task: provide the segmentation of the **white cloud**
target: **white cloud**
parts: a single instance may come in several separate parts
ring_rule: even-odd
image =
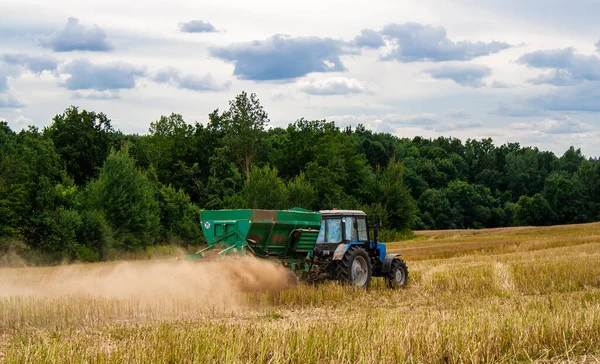
[[[76,91],[72,93],[72,97],[75,99],[101,100],[108,100],[119,99],[120,97],[118,90],[108,90],[98,91],[93,89],[91,90],[82,90]]]
[[[157,72],[153,78],[154,82],[168,84],[178,88],[196,91],[219,91],[226,90],[230,87],[230,82],[219,84],[215,81],[211,74],[207,74],[202,76],[191,74],[182,74],[180,70],[170,68],[164,69]]]
[[[511,128],[518,130],[529,130],[529,131],[547,134],[571,134],[587,132],[595,129],[594,126],[569,117],[563,117],[561,118],[549,118],[539,121],[520,122],[511,124]]]
[[[551,84],[557,86],[564,86],[576,84],[585,81],[600,81],[600,59],[595,55],[587,55],[578,53],[571,47],[563,49],[544,50],[528,53],[520,57],[516,62],[532,68],[545,69],[553,69],[554,71],[540,75],[529,81],[534,84]]]
[[[425,61],[438,62],[455,60],[464,61],[479,57],[490,55],[511,47],[508,43],[504,42],[493,41],[488,43],[482,42],[473,42],[468,40],[456,41],[449,39],[445,28],[440,26],[425,25],[413,22],[402,24],[389,24],[384,27],[382,33],[389,38],[393,39],[396,44],[395,48],[382,58],[386,60],[395,60],[403,62],[412,62]]]
[[[507,129],[506,141],[521,141],[531,137],[533,130],[507,127],[514,122],[536,122],[568,116],[597,129],[600,125],[600,87],[595,49],[599,34],[577,30],[582,18],[593,27],[592,12],[578,0],[567,5],[551,0],[562,11],[552,16],[550,6],[541,12],[552,17],[552,23],[532,13],[534,0],[509,0],[506,6],[526,11],[502,12],[505,2],[486,0],[479,4],[464,0],[449,2],[443,0],[390,2],[386,0],[341,3],[336,0],[308,0],[293,3],[256,0],[250,9],[240,2],[175,2],[166,8],[161,0],[145,0],[143,8],[131,2],[113,0],[69,2],[59,0],[32,5],[28,2],[0,2],[0,90],[1,115],[8,121],[25,114],[39,126],[47,125],[55,114],[62,112],[66,101],[86,109],[105,112],[125,132],[146,132],[150,122],[172,111],[184,114],[186,120],[204,122],[214,108],[224,108],[241,91],[256,92],[275,126],[285,126],[297,118],[318,119],[334,115],[351,115],[343,119],[362,121],[366,126],[403,135],[479,137]],[[524,55],[547,50],[573,48],[574,52],[565,55],[569,67],[530,67],[514,62]],[[199,30],[210,30],[208,23],[228,31],[199,34],[181,33],[179,23],[202,18]],[[423,72],[446,66],[477,66],[484,72],[436,73],[440,81]],[[552,134],[550,148],[565,149],[562,143],[593,131],[567,134]],[[157,70],[178,70],[163,83],[153,82]],[[587,137],[587,155],[600,156],[600,144],[591,142]],[[331,27],[331,13],[320,9],[334,9],[342,22]],[[16,74],[6,76],[7,61],[15,63]],[[84,58],[90,64],[80,64],[66,72],[66,66]],[[389,29],[381,42],[381,31],[389,24],[406,25]],[[579,82],[574,86],[554,86],[566,80]],[[54,55],[57,59],[59,78],[53,75]],[[54,33],[43,41],[47,48],[40,47],[39,38]],[[380,61],[386,55],[395,55],[394,61]],[[529,58],[530,65],[542,65],[537,59]],[[230,79],[230,88],[210,87],[224,85]],[[67,15],[79,18],[67,22]],[[224,51],[211,54],[211,48]],[[538,85],[527,82],[537,78]],[[189,89],[202,89],[202,94]]]
[[[508,88],[512,87],[511,85],[502,81],[496,80],[494,80],[490,85],[490,87],[495,88]]]
[[[145,75],[145,69],[123,62],[116,62],[105,64],[101,64],[93,63],[86,59],[78,59],[66,64],[59,72],[70,75],[61,85],[70,90],[93,90],[102,91],[134,88],[136,84],[136,79]]]
[[[346,115],[330,116],[326,118],[329,120],[336,121],[337,124],[344,125],[353,125],[362,124],[373,129],[375,131],[391,132],[398,127],[406,127],[404,126],[418,127],[429,130],[433,129],[433,126],[439,122],[439,116],[432,113],[405,114],[393,113],[389,114],[375,115]]]
[[[445,113],[445,115],[451,118],[456,119],[467,119],[471,117],[469,113],[462,109],[454,109],[456,110],[451,110]]]
[[[51,56],[46,55],[38,56],[34,56],[26,54],[20,53],[22,54],[4,54],[0,59],[1,60],[10,65],[17,65],[22,67],[32,72],[37,74],[41,73],[45,71],[53,71],[57,68],[58,64],[58,60]]]
[[[217,32],[216,28],[210,23],[200,20],[194,20],[178,24],[181,32],[192,33],[204,33]]]
[[[450,122],[443,122],[435,126],[435,131],[440,132],[452,131],[457,130],[464,130],[469,129],[480,128],[484,126],[484,124],[478,121],[468,120],[470,121]]]
[[[320,80],[312,80],[302,81],[298,83],[300,90],[308,94],[315,95],[339,95],[364,93],[370,90],[363,82],[353,78],[339,77]]]
[[[493,73],[489,67],[481,65],[474,65],[468,64],[466,65],[446,65],[439,67],[427,69],[423,71],[427,73],[433,78],[444,80],[444,79],[451,80],[462,86],[471,87],[481,87],[486,84],[482,81]]]
[[[25,128],[28,126],[33,124],[33,121],[30,119],[22,115],[20,115],[14,119],[11,124],[16,127],[21,128]]]
[[[373,115],[354,115],[350,114],[331,116],[326,117],[325,119],[336,122],[336,125],[344,127],[349,125],[354,127],[360,124],[375,132],[382,132],[386,133],[397,134],[400,129],[410,128],[418,130],[433,130],[433,126],[438,122],[438,116],[430,113],[407,114],[389,113],[391,114]]]
[[[8,92],[0,93],[0,109],[6,108],[7,109],[16,108],[20,108],[25,106],[13,92],[9,91]]]
[[[80,24],[78,18],[69,17],[66,24],[62,29],[40,39],[40,43],[42,47],[51,49],[56,52],[85,51],[108,51],[112,49],[112,45],[107,40],[106,32],[97,25],[89,26]]]
[[[342,55],[357,53],[354,49],[342,40],[316,36],[304,37],[294,37],[280,34],[276,34],[266,39],[255,40],[230,44],[224,47],[210,47],[210,54],[214,57],[230,63],[234,64],[233,74],[240,79],[260,81],[277,81],[292,80],[314,72],[341,72],[347,70],[340,58]]]
[[[437,123],[439,118],[436,114],[430,113],[419,113],[417,114],[402,115],[400,114],[390,114],[384,115],[382,119],[383,121],[398,125],[406,125],[425,126],[429,126]]]

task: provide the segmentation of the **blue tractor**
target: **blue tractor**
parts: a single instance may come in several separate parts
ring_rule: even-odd
[[[389,288],[399,288],[406,285],[408,278],[408,269],[406,264],[399,254],[387,254],[386,245],[378,241],[378,221],[374,222],[373,236],[371,238],[367,216],[363,211],[353,210],[324,210],[320,212],[322,220],[315,247],[312,253],[312,264],[303,277],[306,281],[317,283],[326,280],[335,280],[367,289],[370,284],[372,277],[384,277]]]

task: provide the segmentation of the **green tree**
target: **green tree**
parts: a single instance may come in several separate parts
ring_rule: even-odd
[[[86,204],[92,208],[102,212],[113,232],[115,246],[128,248],[148,246],[154,244],[159,234],[160,224],[160,212],[158,203],[155,197],[152,183],[143,172],[136,168],[134,160],[130,157],[127,148],[109,155],[100,172],[98,179],[90,182],[87,188],[87,199]]]
[[[404,178],[406,183],[410,190],[414,199],[418,200],[421,195],[429,188],[429,186],[422,176],[415,171],[414,169],[410,168],[405,168]]]
[[[194,244],[198,244],[203,238],[201,228],[200,213],[200,209],[191,202],[189,197],[183,190],[168,186],[159,183],[157,187],[157,199],[159,203],[160,215],[161,239],[168,242],[181,242],[181,240]]]
[[[311,160],[304,166],[306,178],[317,189],[317,203],[315,207],[319,209],[336,207],[341,208],[350,208],[358,204],[359,194],[364,183],[367,179],[370,170],[364,155],[358,152],[358,146],[356,140],[346,133],[342,132],[332,124],[324,123],[310,123],[308,128],[315,128],[314,132],[317,137],[312,142]]]
[[[583,202],[587,221],[600,221],[600,161],[586,160],[580,164],[579,168],[574,177],[581,189],[581,198]]]
[[[510,202],[510,201],[505,203],[503,209],[505,213],[505,222],[504,226],[514,226],[516,225],[514,220],[515,216],[516,203]]]
[[[487,226],[490,227],[499,227],[506,226],[508,220],[507,218],[507,214],[505,209],[500,207],[493,207],[490,211],[490,217],[489,222]]]
[[[387,217],[390,228],[399,230],[410,229],[413,225],[415,221],[417,208],[416,203],[412,197],[408,188],[404,182],[403,176],[404,172],[403,164],[390,162],[387,167],[383,172],[381,178],[381,193],[382,201],[387,212]]]
[[[249,179],[252,165],[259,145],[263,136],[265,127],[269,121],[268,115],[259,101],[258,97],[254,93],[249,95],[245,92],[242,92],[233,100],[229,102],[229,110],[225,111],[219,116],[220,122],[220,126],[224,132],[223,143],[230,149],[235,163],[243,172],[248,180]]]
[[[452,208],[454,224],[457,228],[480,228],[489,226],[491,216],[491,212],[496,202],[492,195],[490,190],[486,186],[468,184],[468,182],[456,180],[449,183],[446,189],[446,194]]]
[[[418,201],[419,213],[418,220],[420,223],[416,226],[420,229],[445,229],[456,228],[453,217],[454,213],[444,190],[434,189],[427,189],[420,197]]]
[[[17,139],[16,133],[12,131],[6,122],[0,120],[0,237],[15,235],[18,229],[19,220],[17,204],[22,198],[23,190],[16,190],[15,184],[18,180],[17,173],[18,161],[14,158]]]
[[[230,152],[229,147],[221,147],[215,149],[209,161],[210,174],[200,195],[200,205],[207,209],[220,209],[225,207],[225,200],[229,199],[240,192],[245,181],[239,169],[229,160]]]
[[[339,165],[335,166],[336,160],[332,160],[327,166],[322,166],[315,162],[311,162],[307,164],[305,173],[306,179],[316,188],[316,196],[315,209],[319,210],[333,208],[350,208],[353,204],[349,195],[341,184],[343,178],[340,177],[340,170],[343,168]]]
[[[306,179],[304,174],[302,173],[287,183],[288,197],[288,201],[287,206],[291,208],[292,207],[299,207],[307,209],[312,209],[314,205],[316,197],[316,191],[310,182]]]
[[[376,140],[364,139],[360,145],[360,151],[364,154],[372,168],[385,167],[387,164],[389,157],[387,152],[385,148],[382,143]]]
[[[81,225],[78,234],[78,239],[79,245],[84,247],[77,250],[77,258],[81,260],[93,261],[96,260],[105,260],[113,246],[113,232],[103,212],[97,209],[92,209],[86,207],[80,212],[81,220]]]
[[[281,209],[288,208],[288,192],[285,183],[278,175],[277,169],[269,166],[262,167],[252,166],[250,178],[242,189],[242,195],[248,208],[257,209]]]
[[[523,195],[531,196],[542,191],[546,177],[548,176],[551,167],[545,160],[545,156],[538,151],[537,148],[525,148],[515,152],[510,152],[506,157],[506,178],[508,187],[512,192],[513,198],[518,198]]]
[[[193,172],[189,170],[193,168],[193,164],[190,160],[194,159],[190,155],[194,149],[194,139],[195,135],[193,126],[186,123],[183,119],[182,115],[173,113],[168,116],[161,116],[159,120],[150,124],[148,142],[145,153],[151,165],[155,168],[159,181],[165,184],[171,184],[179,188],[190,187]]]
[[[317,210],[327,208],[359,208],[379,213],[386,227],[400,229],[410,226],[421,229],[494,227],[529,224],[540,225],[600,220],[600,160],[585,158],[579,149],[571,146],[559,159],[551,152],[509,143],[496,147],[490,139],[461,141],[455,138],[402,138],[386,133],[376,133],[360,125],[341,129],[332,121],[299,119],[284,128],[266,128],[269,118],[255,94],[241,93],[229,102],[228,110],[221,112],[217,109],[210,113],[206,124],[187,124],[180,114],[173,113],[150,124],[149,135],[124,135],[113,129],[106,115],[71,107],[55,117],[42,134],[35,127],[15,134],[5,122],[0,122],[0,239],[17,238],[30,247],[56,256],[82,260],[104,259],[113,247],[144,246],[158,241],[199,242],[198,206],[207,209],[236,208],[288,208],[294,206]],[[126,145],[128,155],[108,151]]]
[[[514,211],[514,219],[515,225],[520,226],[530,225],[537,226],[542,226],[551,225],[555,219],[555,215],[546,199],[539,192],[532,197],[526,196],[521,196],[515,206]]]
[[[577,171],[580,165],[585,159],[582,154],[580,149],[575,149],[572,145],[558,160],[559,169],[567,172],[570,176]]]
[[[72,186],[73,182],[67,178],[64,168],[51,140],[45,137],[34,126],[15,135],[10,133],[6,134],[6,128],[3,130],[5,145],[0,147],[4,150],[0,164],[0,215],[3,219],[0,223],[0,231],[5,234],[21,238],[31,247],[47,251],[60,252],[65,248],[65,242],[61,236],[62,222],[67,220],[58,218],[59,209],[62,205],[71,201],[66,195],[73,195],[76,191],[76,187]],[[70,204],[64,207],[69,208]]]
[[[552,209],[556,214],[556,219],[562,223],[581,223],[587,220],[584,201],[581,186],[577,178],[569,178],[563,173],[552,173],[546,180],[543,194]]]
[[[60,206],[56,208],[53,218],[56,220],[56,224],[53,235],[48,238],[55,241],[54,251],[61,253],[67,257],[75,259],[79,259],[88,260],[92,261],[97,260],[97,255],[89,256],[82,252],[82,246],[78,243],[77,234],[81,229],[82,225],[82,220],[79,212],[75,209]]]
[[[469,177],[468,181],[471,182],[475,181],[475,177],[486,169],[492,170],[496,169],[494,154],[495,147],[491,138],[479,140],[469,139],[465,142],[465,160],[469,166]]]
[[[334,123],[323,120],[306,120],[302,118],[287,126],[286,133],[287,137],[283,141],[283,155],[286,157],[282,160],[282,164],[278,166],[282,176],[287,179],[294,177],[307,169],[307,164],[315,161],[321,141],[327,135],[332,135],[339,132]]]
[[[91,179],[96,178],[103,163],[109,153],[111,146],[115,145],[115,132],[108,117],[102,113],[89,112],[85,110],[79,111],[77,107],[71,106],[65,110],[63,114],[54,116],[52,125],[44,129],[44,135],[49,137],[53,141],[57,151],[65,163],[67,171],[73,178],[76,184],[81,186]]]

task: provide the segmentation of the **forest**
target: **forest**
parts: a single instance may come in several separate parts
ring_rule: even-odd
[[[81,110],[73,105],[55,116],[49,126],[42,129],[32,126],[16,133],[4,122],[0,122],[0,253],[13,249],[37,252],[53,259],[89,261],[107,260],[114,251],[152,247],[160,244],[199,245],[203,243],[199,212],[203,209],[243,208],[278,209],[297,207],[313,210],[336,208],[360,209],[379,216],[383,227],[392,239],[412,230],[435,229],[472,229],[496,227],[582,223],[600,220],[600,160],[586,157],[573,146],[560,155],[515,143],[494,145],[492,139],[408,138],[368,130],[362,125],[340,128],[334,121],[298,119],[284,128],[269,126],[269,116],[256,95],[242,92],[223,110],[216,109],[202,122],[186,122],[180,114],[173,113],[150,123],[147,135],[127,134],[114,129],[108,116],[101,112]]]

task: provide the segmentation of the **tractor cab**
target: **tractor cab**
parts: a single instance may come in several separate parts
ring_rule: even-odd
[[[367,216],[363,211],[353,210],[321,210],[322,224],[317,239],[317,243],[324,243],[335,244],[355,242],[361,242],[366,244],[370,241],[367,220]]]
[[[315,247],[315,255],[323,257],[332,256],[334,260],[338,260],[349,248],[354,247],[362,249],[371,255],[385,255],[385,244],[377,243],[377,231],[374,231],[374,240],[370,240],[370,236],[367,215],[365,212],[358,210],[340,210],[334,209],[320,211],[321,217],[321,224]]]

